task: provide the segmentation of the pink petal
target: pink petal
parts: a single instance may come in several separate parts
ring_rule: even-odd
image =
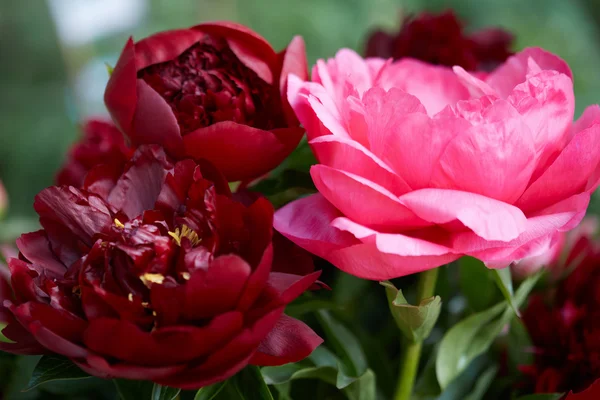
[[[452,138],[470,127],[469,123],[463,119],[448,116],[431,119],[427,115],[418,113],[404,115],[398,114],[392,114],[392,118],[384,129],[374,130],[370,122],[370,133],[371,151],[382,159],[386,164],[391,166],[404,180],[411,188],[416,189],[430,187],[431,177],[443,151]],[[379,113],[369,114],[369,120],[375,122],[379,117]]]
[[[295,36],[285,50],[279,55],[282,59],[282,67],[279,80],[279,84],[281,96],[284,101],[284,109],[289,125],[297,124],[297,119],[287,99],[288,87],[288,77],[290,74],[303,80],[308,80],[308,68],[304,41],[301,36]]]
[[[497,101],[482,112],[484,122],[471,127],[464,132],[455,136],[446,147],[432,176],[432,186],[442,188],[460,190],[479,194],[511,204],[515,202],[526,189],[535,165],[535,153],[532,135],[528,127],[510,104],[505,101]]]
[[[494,70],[488,77],[486,81],[492,87],[504,98],[508,97],[512,92],[514,87],[523,82],[525,82],[529,64],[529,58],[543,70],[553,70],[563,74],[572,79],[572,74],[566,62],[551,53],[539,48],[527,48],[522,51],[509,58],[506,62]]]
[[[331,252],[326,259],[340,269],[359,278],[375,280],[384,280],[391,279],[416,273],[450,263],[460,257],[460,254],[427,255],[415,256],[400,256],[395,254],[391,254],[380,252],[374,244],[369,243],[356,245]]]
[[[328,135],[316,138],[310,141],[310,145],[320,163],[335,169],[341,170],[356,175],[360,176],[381,186],[398,196],[411,190],[404,180],[399,176],[388,166],[367,149],[358,143],[338,136]]]
[[[353,236],[330,226],[331,222],[342,214],[320,194],[315,194],[292,202],[277,211],[274,218],[274,228],[293,242],[310,252],[324,258],[333,250],[359,243]]]
[[[320,345],[323,341],[312,329],[302,322],[284,314],[280,317],[275,326],[259,346],[257,351],[249,362],[254,365],[269,366],[282,365],[288,363],[301,361],[312,353],[313,350]]]
[[[445,67],[431,65],[420,61],[406,58],[396,62],[385,68],[381,72],[377,80],[377,85],[387,90],[391,88],[398,88],[417,97],[424,106],[429,115],[434,115],[443,109],[448,105],[454,104],[460,100],[469,99],[469,92],[452,70]]]
[[[533,134],[535,146],[537,163],[537,170],[534,174],[534,178],[544,171],[548,164],[565,145],[569,137],[569,128],[573,119],[575,103],[572,80],[568,77],[555,71],[543,71],[534,75],[528,75],[525,82],[516,86],[508,99],[516,108],[521,115]]]
[[[449,253],[454,253],[452,249],[440,244],[434,242],[437,237],[437,233],[433,229],[430,233],[430,240],[428,240],[427,229],[419,231],[420,237],[413,237],[397,233],[381,233],[356,223],[349,219],[344,217],[338,217],[330,224],[335,228],[352,233],[358,239],[365,243],[370,243],[375,244],[378,250],[384,253],[400,255],[401,256],[416,256],[445,255]]]
[[[431,225],[418,217],[399,201],[397,197],[386,189],[361,177],[323,165],[316,165],[311,168],[311,175],[316,187],[323,196],[345,215],[362,224],[370,226],[398,227],[406,229]]]
[[[400,201],[404,204],[418,216],[423,219],[437,224],[443,224],[458,220],[483,239],[507,242],[516,238],[525,230],[526,217],[521,210],[509,204],[474,193],[443,189],[421,189],[406,194],[400,197]]]
[[[333,133],[324,126],[315,113],[309,100],[310,95],[316,97],[325,108],[337,112],[337,107],[321,85],[311,82],[305,82],[293,74],[288,77],[288,88],[287,97],[290,104],[300,122],[306,128],[308,140],[324,135],[330,135]]]
[[[534,182],[530,186],[515,204],[524,211],[531,211],[538,210],[585,190],[590,177],[598,167],[600,162],[600,153],[596,150],[600,148],[600,124],[596,124],[577,133],[556,159],[540,177]]]

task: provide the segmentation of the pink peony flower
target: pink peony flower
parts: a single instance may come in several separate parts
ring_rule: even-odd
[[[550,246],[555,233],[573,229],[581,220],[600,177],[600,106],[590,106],[578,121],[573,124],[574,104],[572,76],[568,65],[558,57],[539,48],[529,48],[513,56],[482,80],[459,67],[448,68],[406,59],[394,62],[373,58],[365,60],[350,50],[340,50],[334,59],[318,61],[313,70],[312,82],[304,82],[290,75],[288,97],[291,105],[307,131],[310,144],[320,164],[311,167],[311,175],[320,193],[296,201],[276,212],[275,227],[289,239],[347,272],[360,277],[380,280],[411,274],[442,265],[466,254],[481,259],[491,268],[501,268]]]

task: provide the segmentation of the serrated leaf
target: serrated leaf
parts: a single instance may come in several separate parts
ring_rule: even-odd
[[[198,390],[193,400],[212,400],[216,398],[223,389],[227,383],[226,381],[222,381],[212,385],[204,387]]]
[[[441,309],[441,299],[439,296],[423,299],[418,306],[409,304],[405,298],[401,290],[397,289],[390,281],[379,282],[385,289],[388,300],[390,311],[397,325],[407,339],[413,342],[421,342],[428,337],[438,319]]]
[[[44,356],[40,359],[33,372],[25,391],[28,391],[38,386],[48,382],[60,380],[70,380],[90,378],[90,375],[83,371],[71,361],[67,358],[54,355],[47,356]]]
[[[7,343],[16,343],[5,336],[4,336],[2,332],[7,325],[8,324],[0,322],[0,342]]]
[[[455,325],[446,333],[441,343],[436,362],[436,375],[441,388],[445,389],[454,379],[460,375],[473,359],[485,352],[502,330],[505,325],[509,323],[514,314],[511,307],[504,301],[482,312],[474,314]],[[541,276],[541,272],[530,277],[521,284],[514,297],[516,307],[520,306]]]
[[[515,303],[514,298],[514,293],[512,281],[511,269],[508,267],[501,269],[493,269],[492,274],[497,285],[506,300],[516,315],[520,317],[520,313],[518,307]]]
[[[365,355],[356,337],[342,324],[333,318],[329,312],[325,311],[320,311],[316,314],[324,331],[329,344],[333,347],[337,355],[340,359],[343,371],[345,375],[355,378],[362,376],[367,371],[367,363]]]

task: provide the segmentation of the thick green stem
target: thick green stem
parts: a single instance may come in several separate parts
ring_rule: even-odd
[[[408,340],[404,340],[404,348],[400,365],[400,370],[394,400],[410,400],[418,370],[422,346],[422,342],[416,343]],[[417,295],[417,304],[424,299],[432,297],[434,294],[438,273],[438,268],[421,272],[419,276]]]

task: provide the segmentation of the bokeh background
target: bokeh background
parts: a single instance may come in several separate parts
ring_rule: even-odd
[[[403,14],[425,10],[438,11],[453,8],[470,31],[487,26],[502,26],[515,34],[515,50],[528,46],[541,46],[564,57],[574,71],[578,114],[587,106],[600,100],[600,1],[594,0],[266,0],[0,0],[0,178],[5,184],[11,199],[7,217],[0,225],[0,240],[10,239],[22,231],[35,228],[36,222],[32,207],[33,197],[41,189],[49,185],[69,146],[78,136],[77,122],[87,116],[104,114],[102,95],[108,76],[105,63],[113,65],[129,35],[139,38],[160,30],[188,26],[207,20],[230,19],[247,25],[266,37],[277,50],[283,48],[295,34],[305,37],[310,62],[333,55],[339,47],[348,47],[362,51],[367,32],[378,27],[396,29]]]

